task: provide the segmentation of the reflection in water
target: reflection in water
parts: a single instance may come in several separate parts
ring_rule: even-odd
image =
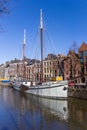
[[[33,96],[25,95],[23,94],[6,87],[4,87],[0,89],[0,130],[49,130],[87,130],[86,122],[87,120],[87,109],[86,101],[82,100],[70,99],[68,101],[64,100],[54,100],[42,98],[40,98]]]
[[[68,103],[69,105],[68,109],[69,107],[69,126],[70,128],[68,129],[72,130],[76,129],[77,130],[87,130],[87,102],[86,104],[87,100],[75,99],[69,99]]]
[[[32,99],[32,102],[34,102],[38,104],[40,106],[45,110],[49,112],[54,115],[58,116],[61,120],[67,120],[68,118],[68,105],[67,100],[55,100],[51,99],[41,98],[33,96],[26,95],[28,96],[31,101]]]

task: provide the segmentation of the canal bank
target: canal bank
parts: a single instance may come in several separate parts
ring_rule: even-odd
[[[83,83],[84,84],[79,84],[71,86],[68,87],[68,97],[77,98],[83,99],[87,99],[87,86]]]
[[[0,86],[5,86],[9,87],[10,86],[10,82],[0,82]]]

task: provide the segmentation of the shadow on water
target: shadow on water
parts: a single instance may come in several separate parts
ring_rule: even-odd
[[[87,124],[86,126],[87,116],[87,107],[86,100],[75,99],[61,100],[55,100],[43,98],[35,97],[36,96],[31,96],[27,94],[19,93],[19,92],[9,88],[5,87],[4,87],[0,89],[0,130],[49,130],[47,129],[54,130],[87,130]]]

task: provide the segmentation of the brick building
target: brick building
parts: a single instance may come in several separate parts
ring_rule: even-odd
[[[41,79],[41,64],[39,63],[32,63],[34,64],[30,64],[26,66],[26,79],[33,81],[40,81]]]
[[[24,70],[24,66],[22,60],[21,62],[17,62],[9,63],[9,77],[12,79],[18,79],[18,76],[20,79],[23,78],[24,72],[23,74]],[[26,61],[25,64],[25,68],[27,64],[27,63]],[[26,76],[25,74],[25,79],[26,77]],[[26,74],[26,70],[25,73]]]
[[[58,55],[54,55],[50,54],[52,55],[48,55],[46,59],[45,57],[45,60],[43,62],[44,78],[44,82],[45,81],[49,80],[54,79],[58,76],[62,76],[64,80],[64,68],[63,61],[65,57],[65,56],[60,54],[57,56]]]
[[[87,44],[84,42],[83,42],[79,49],[79,54],[81,67],[81,70],[82,82],[85,82],[85,79],[87,79],[87,75],[86,77],[87,73]]]
[[[41,65],[40,61],[33,60],[25,61],[25,69],[24,71],[23,61],[19,61],[15,60],[15,62],[10,62],[8,68],[6,68],[6,76],[8,72],[8,77],[15,79],[15,78],[19,77],[23,77],[23,73],[25,70],[25,78],[29,80],[32,80],[41,81],[41,77],[43,77],[43,82],[44,81],[47,81],[54,77],[58,76],[62,76],[64,80],[69,79],[76,79],[76,82],[85,82],[85,81],[87,78],[87,48],[87,44],[83,42],[79,49],[78,54],[77,54],[73,51],[70,50],[67,56],[66,56],[59,54],[60,55],[48,54],[48,55],[43,61],[43,76],[41,75]],[[5,69],[3,69],[3,66],[0,66],[0,76],[3,77],[5,77],[2,75],[5,75]]]
[[[75,82],[81,82],[79,78],[81,74],[81,68],[79,60],[79,55],[74,52],[70,50],[68,54],[66,59],[64,61],[64,79],[66,80],[67,79],[71,79],[72,80],[73,79],[77,81]]]

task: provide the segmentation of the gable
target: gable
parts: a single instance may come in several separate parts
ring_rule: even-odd
[[[79,49],[79,51],[83,51],[87,50],[87,44],[86,43],[82,43],[82,44]]]

